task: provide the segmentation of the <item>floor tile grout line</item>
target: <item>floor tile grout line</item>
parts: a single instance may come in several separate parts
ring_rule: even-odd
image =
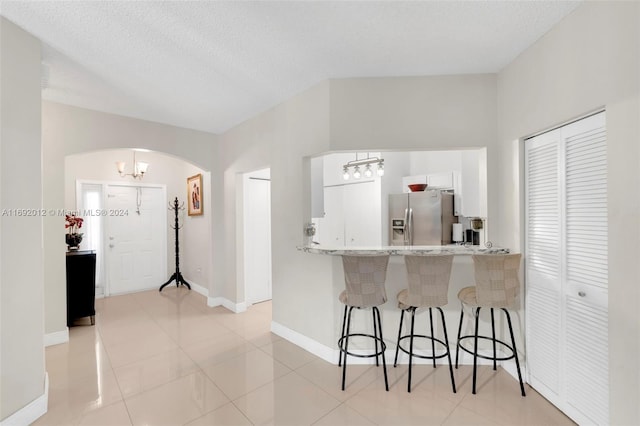
[[[296,376],[309,383],[316,388],[324,393],[332,399],[338,402],[338,407],[342,402],[338,400],[332,395],[325,391],[324,389],[312,382],[308,379],[295,371],[290,369],[290,371],[274,379],[270,382],[264,384],[232,400],[234,404],[240,399],[247,396],[249,394],[257,391],[273,383],[278,380],[282,379],[294,373]],[[314,423],[320,420],[323,416],[315,420]],[[244,413],[240,408],[236,406],[240,411]]]
[[[121,401],[124,406],[128,416],[130,424],[132,425],[134,424],[129,407],[127,403],[119,380],[115,372],[115,369],[111,360],[111,356],[109,355],[107,346],[104,342],[101,330],[96,326],[96,331],[103,345],[109,359],[109,366],[113,375],[119,391],[120,393]],[[97,320],[96,323],[97,326]]]

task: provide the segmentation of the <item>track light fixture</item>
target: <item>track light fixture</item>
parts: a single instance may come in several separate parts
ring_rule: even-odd
[[[384,160],[377,157],[370,158],[368,154],[366,159],[358,160],[356,153],[356,160],[350,161],[343,165],[343,180],[349,180],[352,175],[354,179],[360,179],[363,174],[365,178],[369,178],[373,176],[372,165],[376,166],[376,174],[380,177],[384,175]],[[360,166],[364,166],[364,172],[361,172]],[[353,167],[353,171],[351,174],[348,168]]]

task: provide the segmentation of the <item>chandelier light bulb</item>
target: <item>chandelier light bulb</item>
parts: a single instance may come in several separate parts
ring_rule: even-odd
[[[367,164],[365,168],[364,175],[367,179],[368,178],[372,177],[372,172],[370,164]]]
[[[344,167],[343,170],[343,178],[345,181],[349,180],[350,176],[349,172],[347,167]]]
[[[381,161],[378,165],[377,171],[377,175],[381,177],[382,176],[384,175],[384,165]]]
[[[353,176],[355,179],[359,179],[361,176],[361,174],[359,166],[355,166],[353,174]]]

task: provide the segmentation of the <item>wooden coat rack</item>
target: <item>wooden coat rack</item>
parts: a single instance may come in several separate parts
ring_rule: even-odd
[[[176,282],[176,286],[185,285],[191,291],[191,286],[183,277],[180,271],[179,266],[179,230],[181,227],[179,224],[179,211],[184,209],[184,203],[179,204],[178,198],[176,197],[173,203],[173,206],[169,205],[169,210],[174,210],[175,218],[175,225],[172,227],[175,231],[175,271],[169,279],[169,280],[162,285],[159,289],[161,292],[163,288],[175,280]]]

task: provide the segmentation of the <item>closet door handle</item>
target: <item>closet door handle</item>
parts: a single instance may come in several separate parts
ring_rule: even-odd
[[[587,296],[586,295],[586,292],[582,291],[579,291],[578,294],[578,296],[583,297]]]

